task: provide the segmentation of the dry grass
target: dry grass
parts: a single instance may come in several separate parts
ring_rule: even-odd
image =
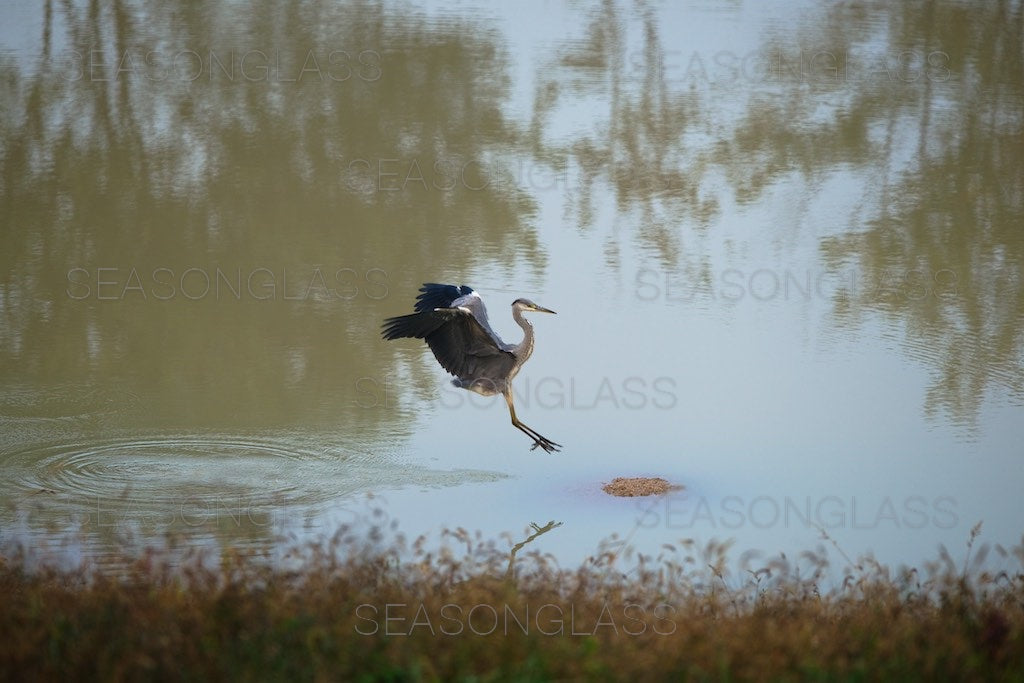
[[[610,482],[603,485],[602,489],[610,495],[622,497],[635,497],[655,495],[659,495],[682,489],[682,485],[675,485],[660,477],[616,477]]]
[[[835,589],[822,589],[828,566],[823,548],[794,562],[781,557],[736,576],[728,571],[728,545],[713,543],[700,549],[687,540],[655,557],[634,554],[613,541],[582,567],[568,571],[536,552],[519,557],[512,573],[508,551],[463,530],[449,532],[444,550],[429,552],[421,539],[411,545],[398,538],[385,550],[343,530],[329,543],[301,548],[277,566],[231,554],[211,563],[199,555],[172,569],[155,553],[145,554],[119,575],[87,570],[29,569],[16,554],[0,561],[0,679],[7,680],[700,680],[905,680],[909,679],[1024,680],[1024,547],[993,550],[1019,569],[995,574],[983,570],[984,546],[961,568],[945,553],[923,570],[893,572],[867,559],[851,566]],[[534,526],[535,536],[554,526]]]

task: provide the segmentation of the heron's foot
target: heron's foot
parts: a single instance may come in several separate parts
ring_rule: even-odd
[[[531,447],[531,451],[539,447],[546,451],[547,453],[551,453],[559,451],[561,447],[561,445],[546,438],[538,435],[538,437],[534,439],[534,443]]]

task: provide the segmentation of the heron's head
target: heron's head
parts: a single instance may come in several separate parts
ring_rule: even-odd
[[[514,301],[512,305],[514,309],[520,310],[524,312],[537,312],[555,314],[555,311],[543,307],[525,298],[519,298]]]

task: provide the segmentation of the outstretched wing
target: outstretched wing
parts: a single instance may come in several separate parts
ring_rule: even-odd
[[[469,287],[464,285],[460,286],[432,283],[425,283],[421,288],[414,308],[417,313],[433,311],[438,308],[450,308],[455,300],[475,292]]]
[[[515,356],[508,351],[489,327],[482,301],[470,287],[427,283],[421,290],[416,306],[417,313],[390,318],[384,321],[382,336],[388,340],[406,337],[424,339],[443,368],[450,373],[462,379],[505,379],[515,366]]]

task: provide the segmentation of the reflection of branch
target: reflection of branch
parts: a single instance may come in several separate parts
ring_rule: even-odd
[[[53,19],[53,13],[52,0],[47,0],[44,6],[43,41],[42,54],[43,63],[46,64],[50,62],[51,52],[51,43]]]
[[[510,552],[509,564],[505,576],[506,580],[512,579],[514,575],[514,564],[517,552],[538,537],[545,533],[562,525],[564,522],[554,522],[553,520],[548,522],[545,526],[541,527],[534,523],[529,524],[537,532],[529,536],[523,541],[513,546]]]

